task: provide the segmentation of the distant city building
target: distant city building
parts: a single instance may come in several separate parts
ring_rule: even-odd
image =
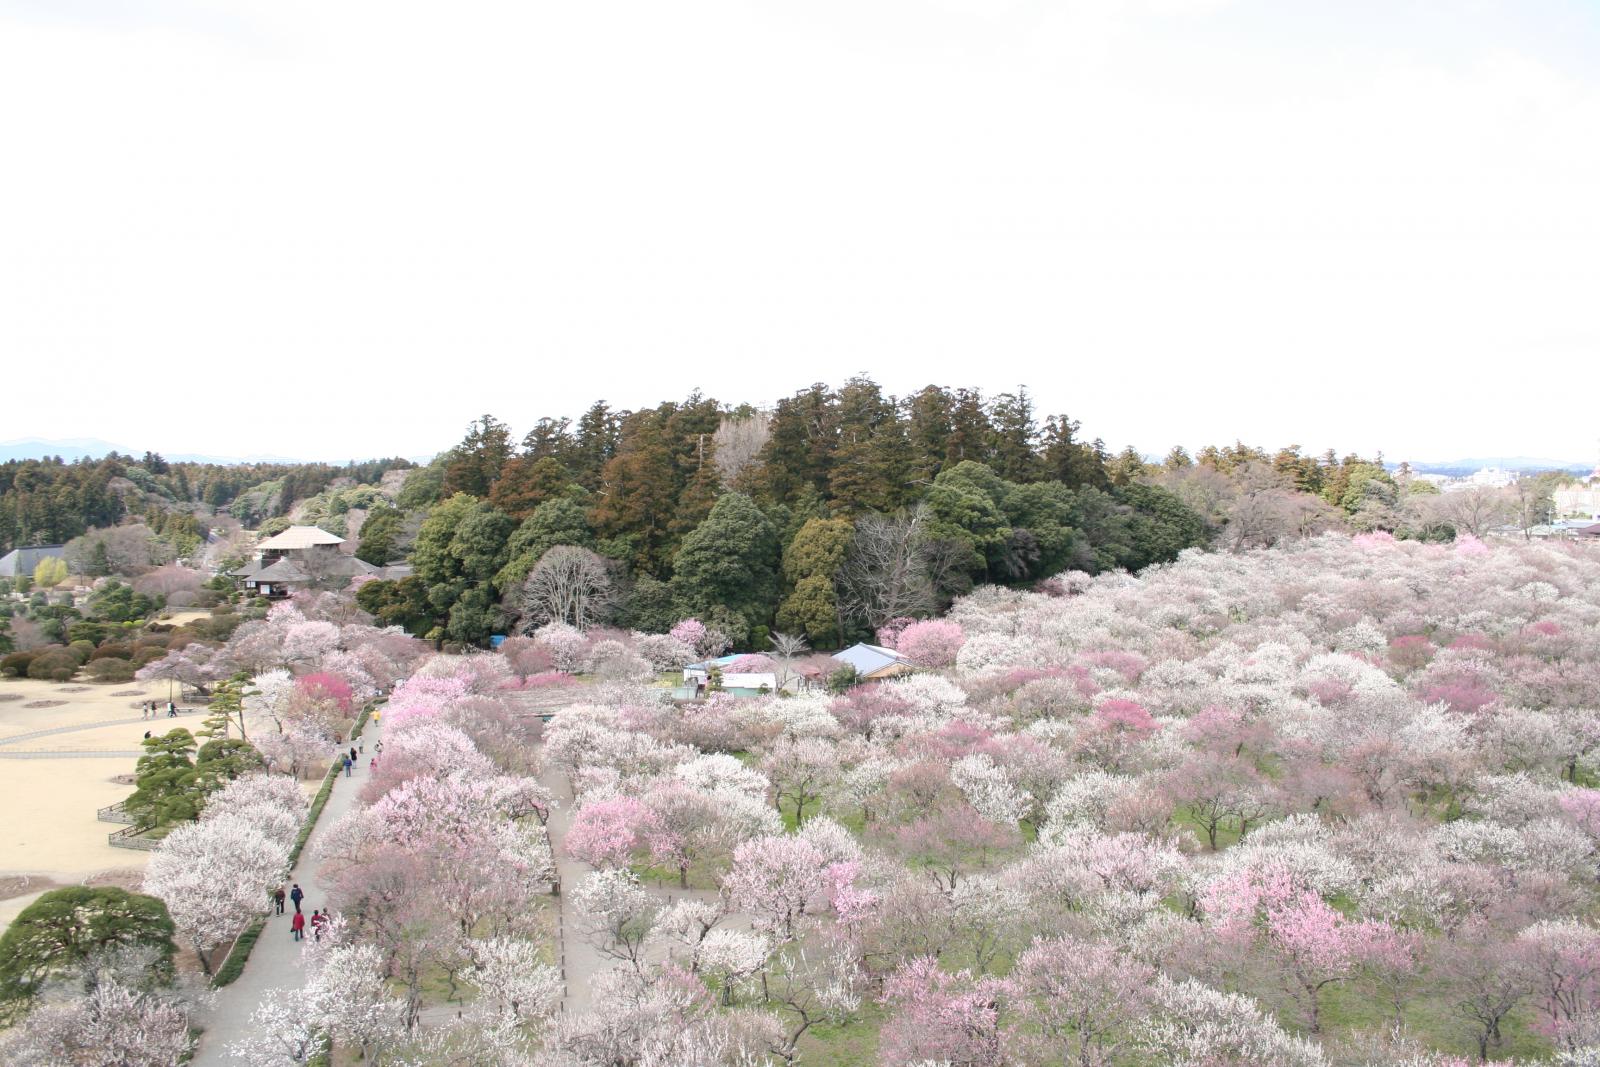
[[[1462,477],[1448,477],[1435,481],[1436,476],[1428,478],[1445,493],[1488,488],[1505,488],[1515,483],[1519,476],[1517,472],[1505,470],[1497,467],[1487,467]]]
[[[1571,487],[1557,489],[1552,492],[1555,519],[1579,519],[1600,520],[1600,470],[1589,483]]]
[[[1491,536],[1514,539],[1561,540],[1577,540],[1590,541],[1600,538],[1600,522],[1589,519],[1570,519],[1547,524],[1534,525],[1526,529],[1516,524],[1506,524],[1492,528],[1488,532]]]

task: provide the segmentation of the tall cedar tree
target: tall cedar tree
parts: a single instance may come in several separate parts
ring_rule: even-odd
[[[493,484],[513,452],[509,427],[488,413],[469,426],[466,436],[454,451],[454,457],[445,471],[444,494],[466,493],[480,498],[488,496]]]

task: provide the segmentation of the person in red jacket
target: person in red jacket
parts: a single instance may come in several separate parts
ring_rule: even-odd
[[[328,917],[315,909],[310,921],[313,929],[314,939],[320,941],[324,927],[328,921]]]
[[[300,941],[303,939],[303,932],[305,924],[305,917],[301,912],[296,911],[291,921],[291,927],[293,940]]]

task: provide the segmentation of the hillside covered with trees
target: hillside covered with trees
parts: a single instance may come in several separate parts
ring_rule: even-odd
[[[770,410],[726,405],[700,394],[636,411],[615,411],[598,402],[577,420],[541,417],[520,441],[493,415],[481,417],[457,446],[409,476],[393,510],[375,509],[363,530],[363,556],[371,561],[405,547],[404,523],[426,509],[410,549],[413,578],[365,586],[361,604],[380,618],[433,638],[471,643],[548,616],[523,585],[552,547],[572,545],[594,555],[587,572],[611,622],[658,632],[686,614],[704,618],[742,646],[764,647],[772,629],[803,635],[820,648],[870,633],[893,616],[933,614],[978,583],[1029,584],[1062,570],[1137,569],[1207,541],[1204,520],[1173,493],[1145,481],[1137,454],[1108,455],[1102,443],[1078,440],[1078,424],[1063,415],[1039,419],[1025,390],[985,399],[977,391],[930,386],[907,398],[888,396],[870,379],[854,378],[837,388],[817,384],[776,402]]]
[[[296,502],[318,494],[339,478],[363,484],[379,480],[386,471],[413,466],[404,459],[373,460],[338,466],[326,464],[208,464],[166,461],[158,454],[148,452],[138,459],[113,453],[97,460],[62,461],[59,457],[10,461],[0,465],[0,553],[25,545],[66,543],[92,529],[113,527],[130,518],[142,518],[159,532],[166,526],[168,515],[195,516],[203,521],[208,515],[227,514],[251,527],[288,513]]]

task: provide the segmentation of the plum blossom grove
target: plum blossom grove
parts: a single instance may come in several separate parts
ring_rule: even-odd
[[[939,620],[897,620],[882,637],[923,669],[849,690],[667,703],[653,673],[726,649],[726,638],[689,619],[664,636],[546,626],[490,655],[393,658],[355,672],[389,637],[290,629],[319,621],[299,606],[242,637],[254,658],[259,715],[337,728],[340,700],[410,673],[384,706],[384,763],[363,787],[363,806],[326,830],[319,852],[337,924],[308,954],[307,1010],[282,1019],[264,1007],[260,1041],[237,1050],[251,1063],[291,1063],[334,1042],[376,1064],[532,1064],[538,1067],[687,1064],[1233,1065],[1307,1067],[1600,1062],[1600,708],[1600,559],[1572,545],[1403,542],[1379,534],[1320,538],[1237,555],[1191,553],[1139,575],[1065,573],[1033,592],[981,587]],[[249,836],[264,877],[283,821],[246,785],[195,827],[213,827],[217,854]],[[168,904],[183,935],[202,946],[224,922],[186,901],[177,879]],[[578,1006],[560,968],[581,947],[595,965]],[[523,702],[530,694],[561,709],[542,727]]]
[[[670,1032],[704,1062],[1035,1064],[1446,1065],[1480,1061],[1600,1063],[1600,929],[1595,926],[1600,755],[1600,559],[1563,545],[1414,544],[1379,535],[1331,536],[1238,556],[1192,553],[1140,576],[1064,574],[1035,593],[984,587],[957,603],[945,620],[897,620],[879,638],[928,669],[833,696],[720,697],[677,710],[622,682],[567,708],[545,729],[543,760],[573,785],[575,812],[561,851],[593,869],[569,891],[569,905],[610,966],[594,1012],[560,1017],[546,1034],[537,1063],[648,1062],[644,1037],[595,1015],[604,1007],[680,999]]]

